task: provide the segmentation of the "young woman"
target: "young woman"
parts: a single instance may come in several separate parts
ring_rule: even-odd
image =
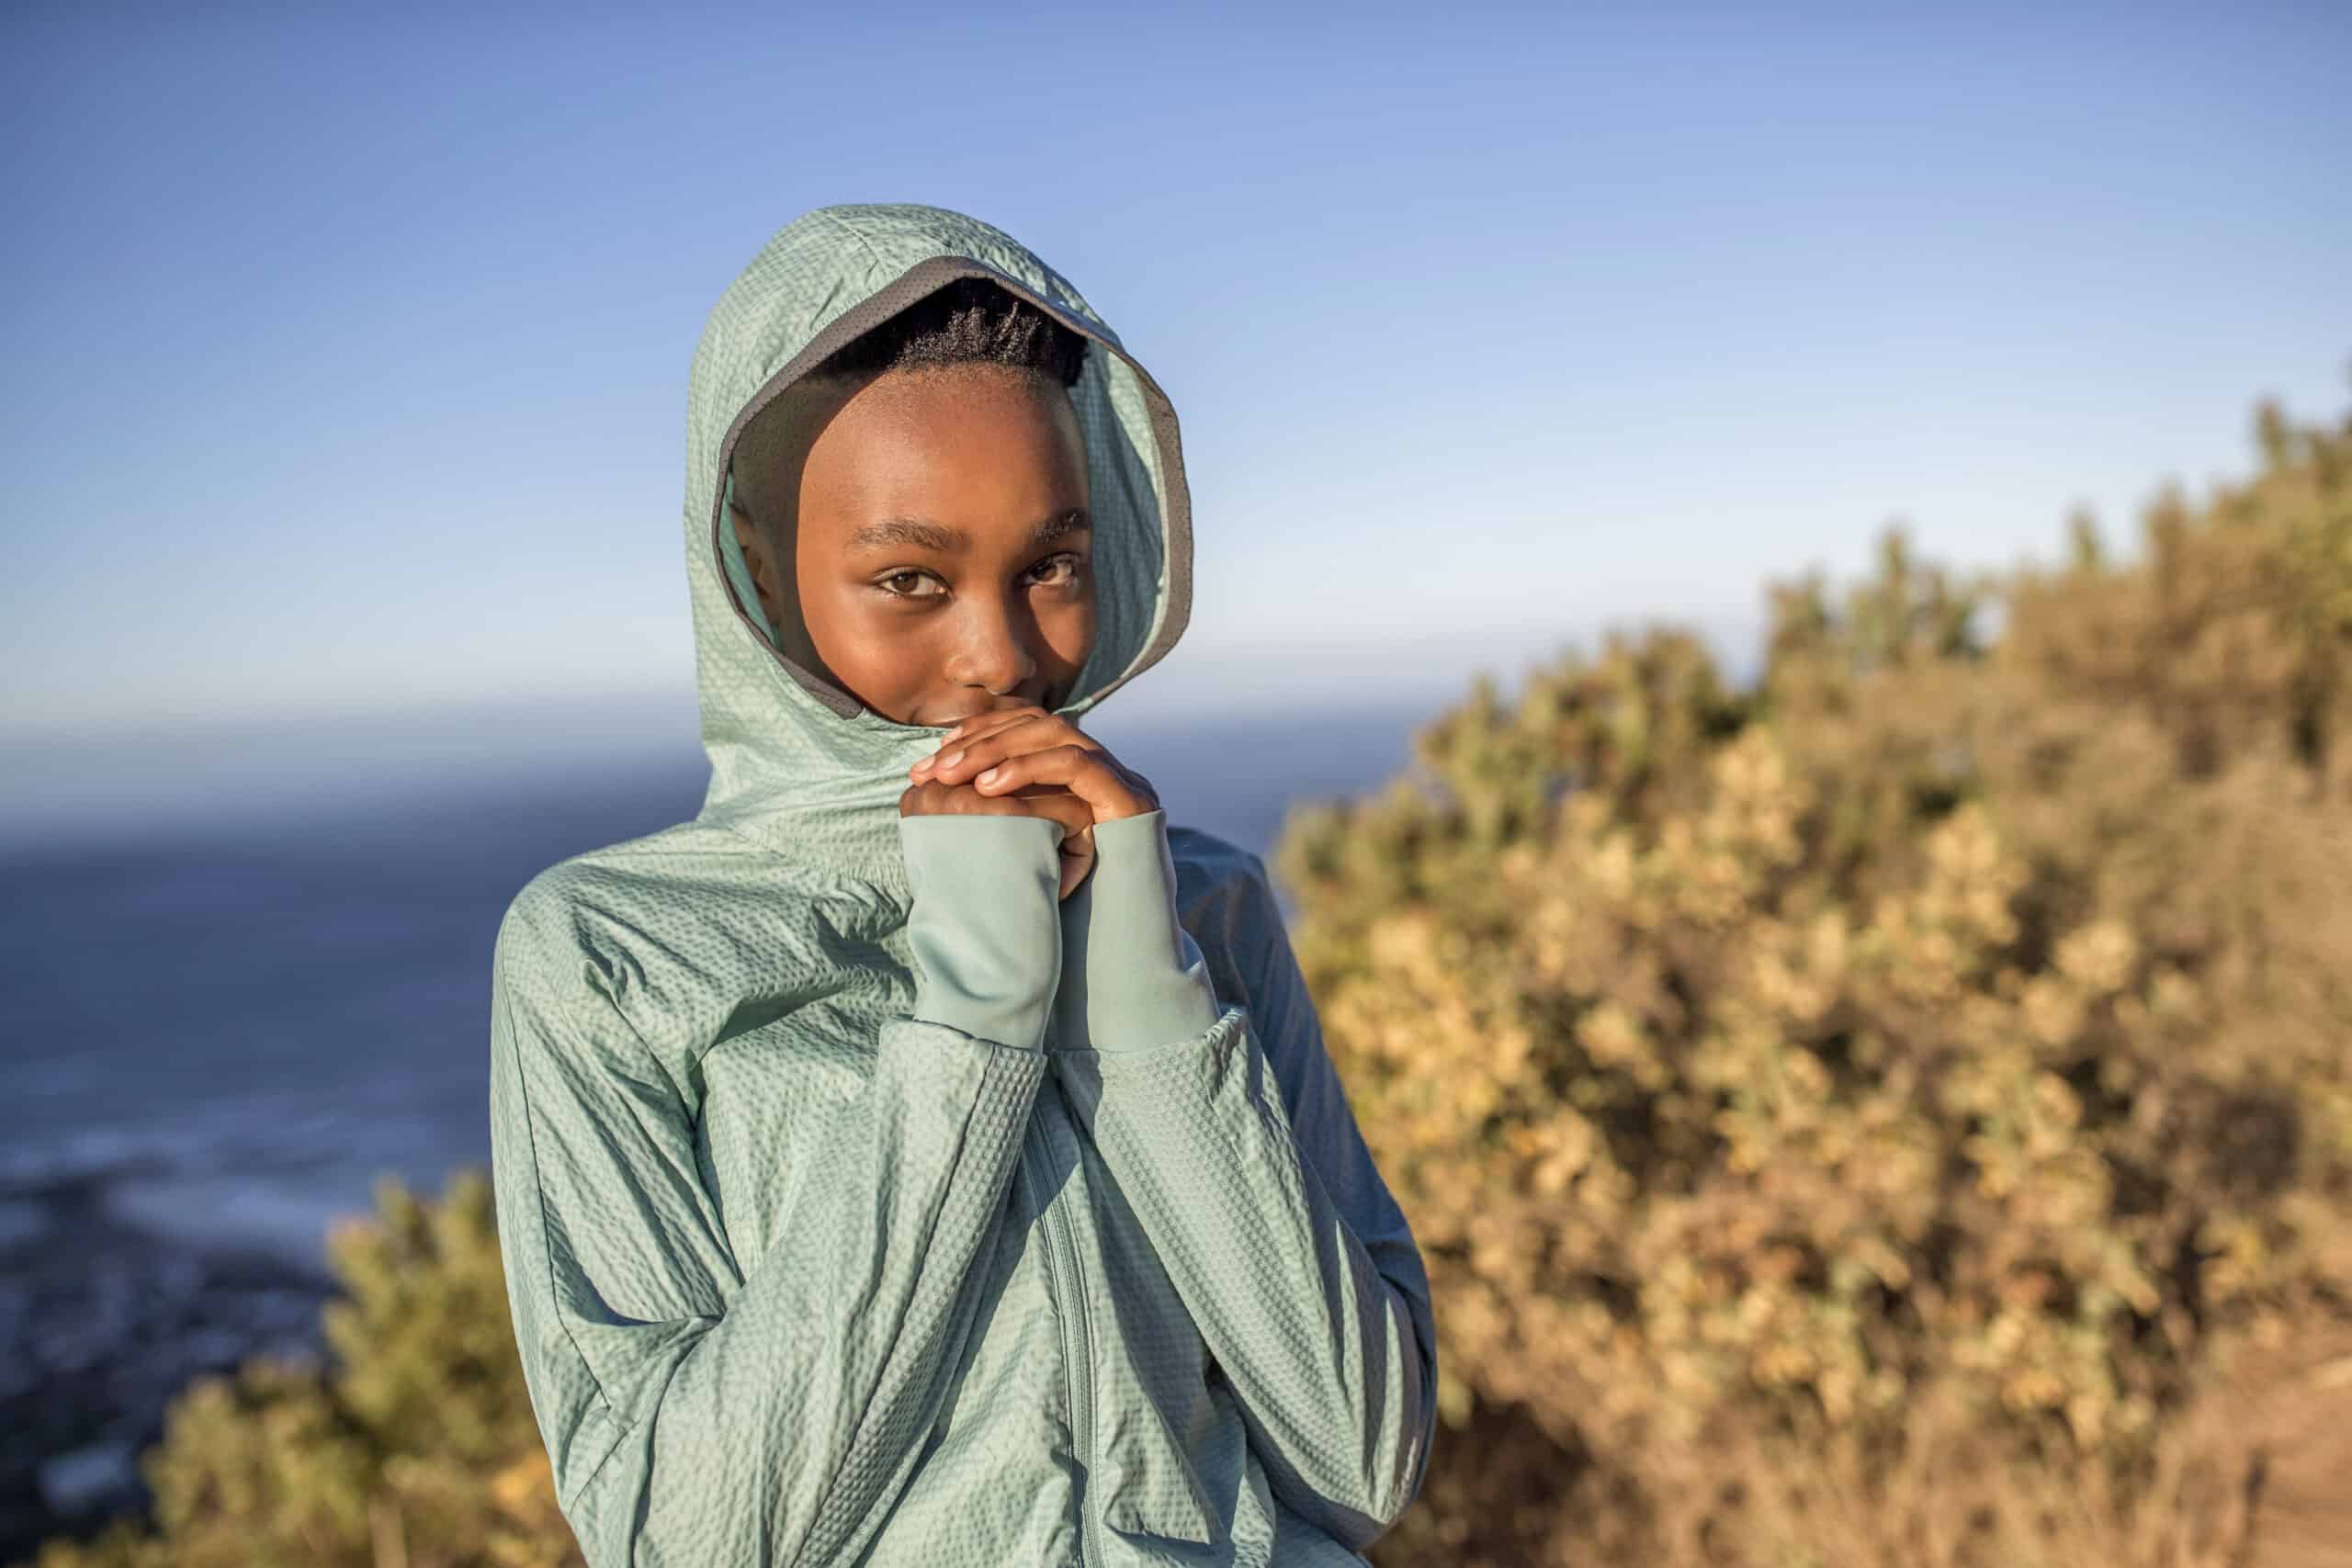
[[[685,525],[709,795],[695,820],[556,864],[516,896],[497,939],[490,1089],[499,1221],[517,1341],[563,1509],[595,1566],[1351,1564],[1412,1499],[1430,1446],[1435,1374],[1428,1286],[1415,1243],[1359,1137],[1258,857],[1167,821],[1153,786],[1078,728],[1082,715],[1170,651],[1189,615],[1191,528],[1175,418],[1162,392],[1066,281],[998,230],[936,208],[856,205],[812,211],[778,232],[718,302],[692,367]]]

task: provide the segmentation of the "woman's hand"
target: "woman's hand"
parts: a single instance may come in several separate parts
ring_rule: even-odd
[[[900,795],[900,817],[937,815],[989,815],[1040,817],[1059,823],[1064,830],[1058,845],[1061,860],[1058,897],[1066,899],[1089,872],[1096,856],[1091,836],[1093,818],[1090,808],[1076,795],[1057,786],[1042,785],[1000,794],[983,794],[969,784],[947,784],[929,781],[913,784]]]
[[[1155,788],[1067,719],[1032,705],[978,716],[948,731],[933,757],[918,761],[909,772],[917,784],[901,801],[902,815],[910,814],[906,801],[918,790],[946,785],[958,794],[967,789],[990,805],[941,806],[928,809],[990,810],[999,803],[1020,802],[1012,808],[1052,817],[1066,823],[1063,897],[1078,885],[1093,862],[1092,826],[1161,808]],[[1071,807],[1079,811],[1072,827]],[[1080,861],[1072,876],[1071,859]]]
[[[910,775],[918,781],[956,784],[970,782],[983,795],[999,796],[1036,784],[1057,785],[1083,800],[1091,811],[1090,825],[1159,810],[1160,803],[1150,782],[1118,761],[1098,741],[1081,732],[1072,722],[1035,705],[981,715],[949,730],[933,757],[915,763]]]

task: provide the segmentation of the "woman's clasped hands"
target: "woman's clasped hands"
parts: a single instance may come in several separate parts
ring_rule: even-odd
[[[935,751],[909,769],[913,782],[900,797],[899,815],[1028,815],[1058,822],[1062,827],[1059,897],[1066,899],[1083,880],[1095,861],[1093,829],[1097,824],[1160,809],[1155,788],[1069,720],[1035,705],[988,712],[965,720],[945,733]]]

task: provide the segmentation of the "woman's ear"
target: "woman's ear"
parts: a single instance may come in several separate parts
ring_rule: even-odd
[[[783,625],[780,589],[774,559],[762,529],[741,509],[729,505],[729,515],[742,557],[763,611],[771,626]]]

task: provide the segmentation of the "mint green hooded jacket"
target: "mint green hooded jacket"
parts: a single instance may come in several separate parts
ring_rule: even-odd
[[[1369,1156],[1331,1065],[1260,858],[1153,813],[1097,827],[1098,863],[1075,894],[1057,900],[1058,825],[1028,817],[898,818],[908,770],[944,731],[886,720],[781,652],[721,526],[735,443],[750,419],[835,348],[955,277],[989,276],[1090,340],[1073,400],[1089,452],[1099,637],[1063,713],[1077,718],[1166,655],[1188,619],[1192,539],[1176,421],[1165,396],[1067,281],[996,229],[936,208],[861,205],[812,211],[776,233],[713,309],[691,371],[684,526],[709,793],[694,820],[550,866],[513,899],[495,943],[490,1092],[498,1220],[517,1343],[562,1507],[594,1568],[859,1564],[940,1567],[1352,1564],[1415,1495],[1431,1444],[1436,1375],[1428,1284],[1411,1233]]]

